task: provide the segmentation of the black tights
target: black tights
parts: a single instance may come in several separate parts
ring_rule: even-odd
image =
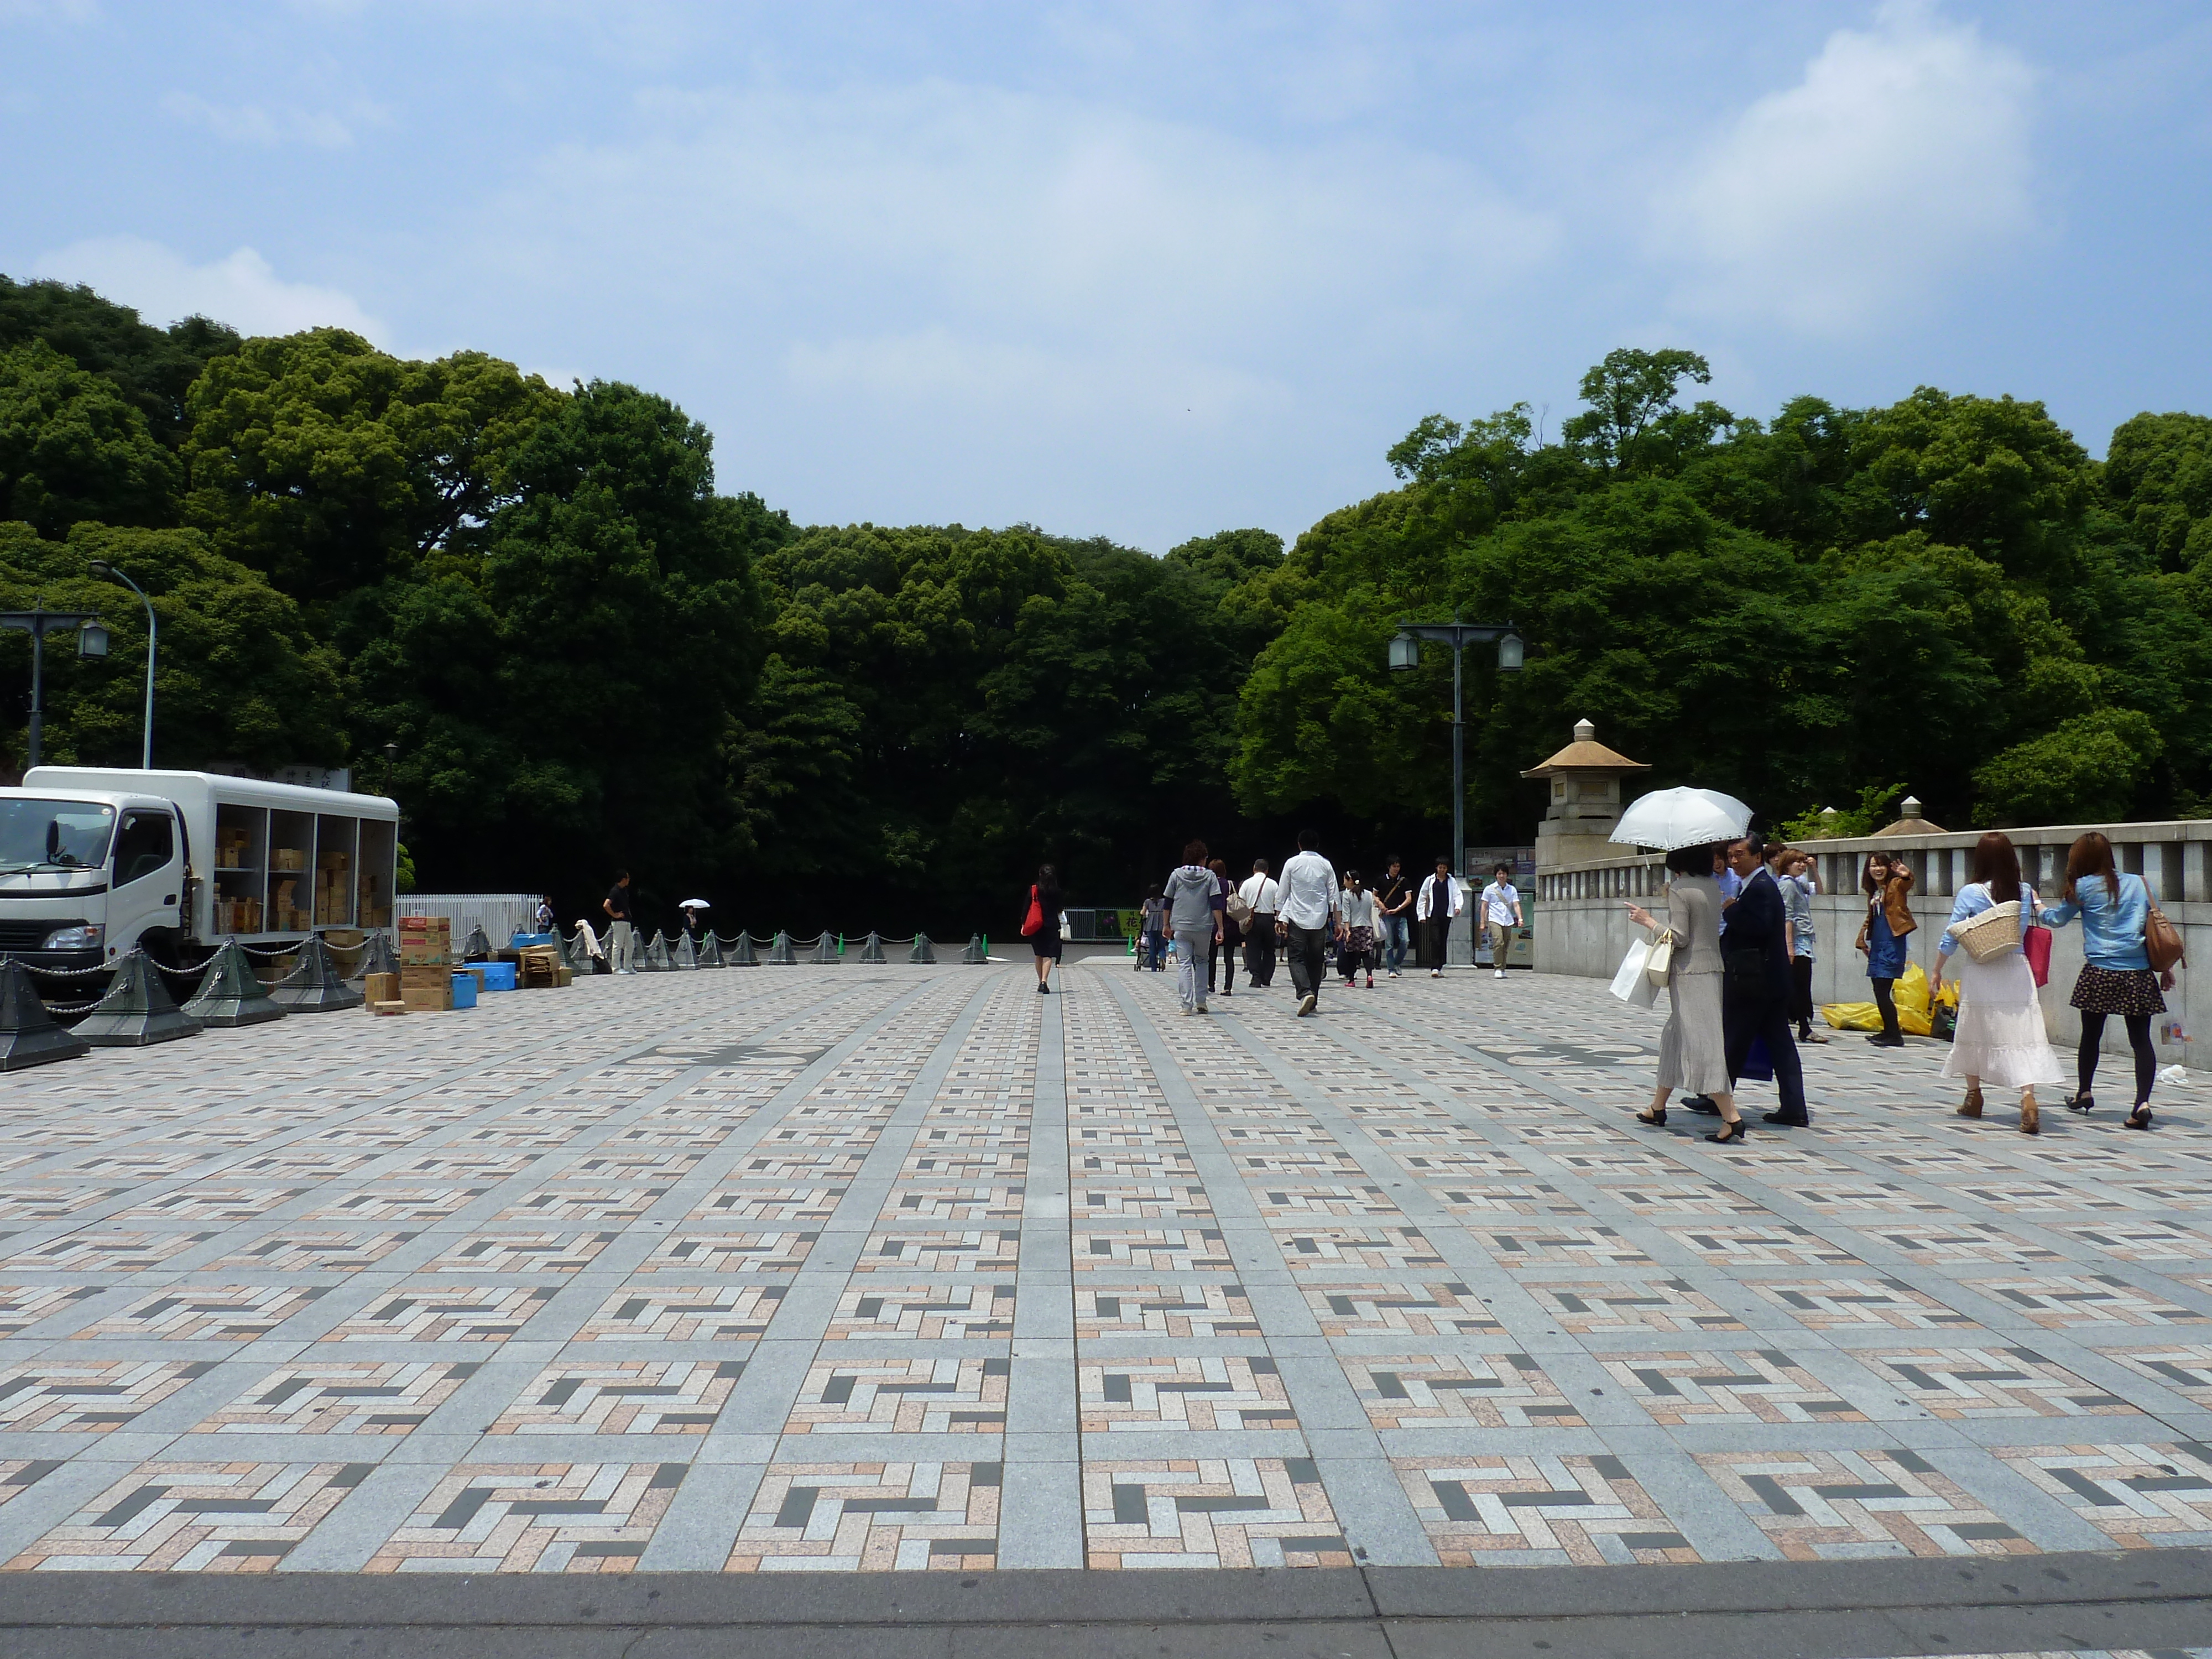
[[[1901,1039],[1901,1032],[1893,996],[1893,979],[1875,977],[1871,979],[1874,998],[1882,1019],[1883,1031],[1886,1036]]]
[[[2149,1033],[2150,1014],[2122,1015],[2135,1060],[2136,1105],[2140,1106],[2150,1099],[2158,1063]],[[2083,1012],[2080,1014],[2081,1033],[2076,1063],[2080,1093],[2089,1094],[2100,1059],[2100,1047],[2107,1016],[2101,1012]]]

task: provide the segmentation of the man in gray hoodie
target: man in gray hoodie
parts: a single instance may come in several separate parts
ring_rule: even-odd
[[[1163,891],[1169,910],[1169,929],[1176,943],[1178,995],[1187,1015],[1207,1013],[1207,963],[1212,947],[1222,939],[1221,915],[1212,907],[1219,886],[1207,865],[1208,852],[1203,841],[1193,840],[1183,850],[1183,863],[1170,875]]]

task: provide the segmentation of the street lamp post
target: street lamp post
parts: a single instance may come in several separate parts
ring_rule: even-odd
[[[142,769],[152,770],[152,749],[154,725],[157,622],[149,598],[125,572],[106,561],[93,561],[88,568],[97,578],[112,578],[130,587],[140,598],[146,611],[149,624],[149,637],[142,758]]]
[[[23,631],[31,635],[33,659],[27,739],[27,766],[35,767],[40,763],[43,717],[43,641],[46,635],[72,628],[79,631],[79,656],[85,659],[103,658],[107,654],[108,635],[99,623],[97,614],[46,611],[40,599],[30,611],[0,612],[0,630]]]
[[[1453,651],[1454,677],[1452,744],[1453,866],[1458,868],[1465,860],[1462,653],[1468,644],[1497,642],[1498,667],[1503,672],[1517,672],[1523,666],[1524,644],[1513,624],[1464,623],[1455,617],[1451,623],[1401,623],[1399,634],[1389,642],[1388,665],[1395,672],[1418,667],[1422,640],[1449,644]]]

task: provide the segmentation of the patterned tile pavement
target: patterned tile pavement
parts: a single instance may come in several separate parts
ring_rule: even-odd
[[[441,1017],[315,1016],[9,1076],[0,1108],[0,1568],[230,1571],[984,1571],[1004,1566],[1498,1565],[1975,1555],[2212,1542],[2212,1146],[2194,1087],[2172,1091],[2149,1137],[2060,1115],[2037,1140],[1952,1117],[1932,1042],[1891,1056],[1841,1040],[1806,1054],[1817,1127],[1713,1150],[1692,1118],[1655,1133],[1629,1122],[1653,1067],[1658,1023],[1577,980],[1461,974],[1332,994],[1322,1018],[1294,1019],[1286,984],[1179,1018],[1169,983],[1112,958],[1067,965],[1060,996],[1036,997],[1025,966],[763,969],[600,980]]]

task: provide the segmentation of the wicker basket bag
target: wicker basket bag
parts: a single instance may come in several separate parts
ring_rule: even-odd
[[[2015,900],[1996,904],[1990,909],[1949,929],[1950,937],[1978,963],[1987,963],[2019,950],[2021,943],[2020,902]]]

